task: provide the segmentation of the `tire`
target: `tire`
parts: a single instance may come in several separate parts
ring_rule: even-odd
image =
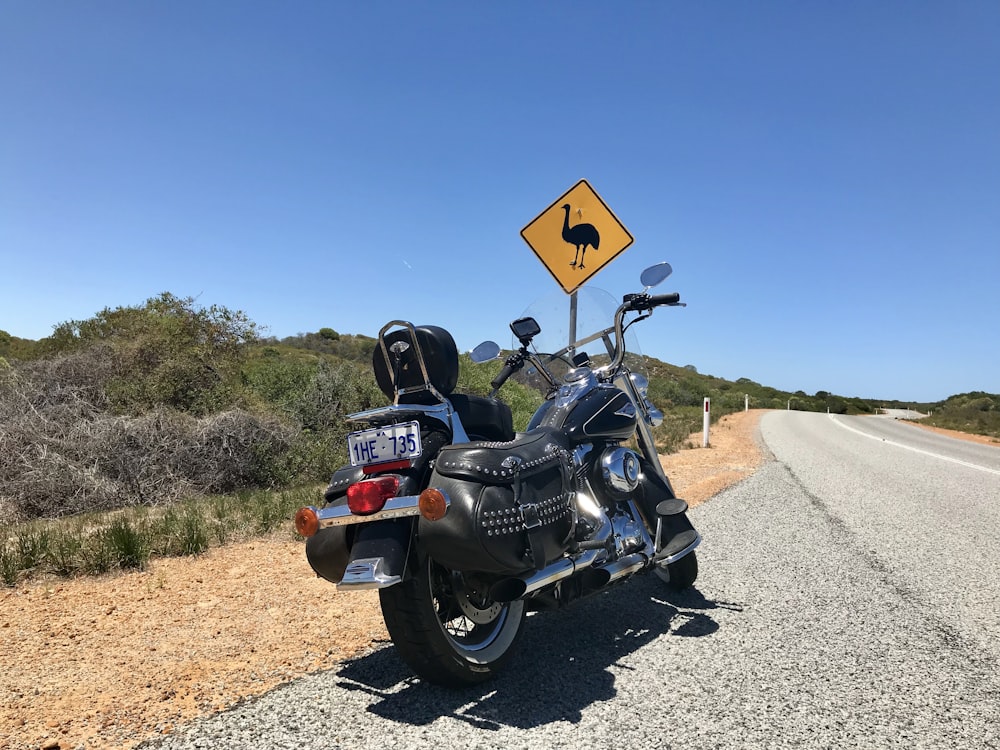
[[[682,591],[694,585],[698,575],[698,565],[695,551],[691,551],[681,559],[673,563],[663,566],[656,566],[655,571],[656,575],[667,584],[669,588],[675,591]]]
[[[379,590],[380,602],[386,627],[399,654],[418,676],[431,683],[451,687],[459,687],[481,683],[495,676],[510,657],[521,632],[524,618],[524,601],[517,601],[501,604],[476,591],[474,583],[461,573],[450,570],[428,558],[422,557],[413,576],[393,586]]]

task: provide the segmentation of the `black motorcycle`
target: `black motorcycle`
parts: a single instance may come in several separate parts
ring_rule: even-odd
[[[692,586],[698,573],[695,549],[701,541],[661,467],[651,431],[664,416],[646,399],[647,380],[628,365],[625,330],[661,306],[681,305],[678,294],[650,295],[649,290],[667,278],[671,266],[663,262],[642,273],[643,292],[625,295],[609,326],[547,355],[532,346],[541,329],[532,316],[514,321],[510,327],[519,346],[506,360],[488,398],[455,393],[459,367],[456,343],[445,329],[393,320],[380,331],[372,362],[378,384],[393,404],[347,417],[362,428],[347,436],[351,465],[336,471],[325,493],[326,506],[299,509],[295,528],[307,538],[306,555],[315,572],[346,590],[378,589],[386,627],[399,654],[422,679],[454,687],[492,678],[511,655],[527,611],[557,608],[642,572],[653,571],[674,590]],[[529,371],[542,382],[546,398],[523,433],[514,433],[511,409],[494,397],[505,381],[519,371]],[[474,361],[497,358],[501,348],[489,341],[474,350]],[[600,345],[602,352],[591,357],[582,347]]]

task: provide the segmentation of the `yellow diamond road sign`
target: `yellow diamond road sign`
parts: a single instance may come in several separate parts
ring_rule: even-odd
[[[520,234],[566,293],[571,294],[633,243],[634,238],[586,180],[580,180],[523,229]]]

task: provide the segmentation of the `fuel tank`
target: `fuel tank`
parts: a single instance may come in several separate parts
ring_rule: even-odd
[[[637,413],[634,405],[624,392],[611,384],[599,384],[578,398],[568,399],[557,397],[544,403],[528,425],[528,430],[541,426],[552,427],[562,430],[574,444],[587,442],[597,439],[625,440],[632,436],[637,424]]]

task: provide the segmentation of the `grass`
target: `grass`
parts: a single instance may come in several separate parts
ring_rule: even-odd
[[[79,575],[97,575],[117,570],[142,570],[155,557],[200,555],[211,547],[268,535],[283,527],[290,529],[295,510],[304,505],[322,503],[315,487],[276,492],[257,491],[185,501],[165,508],[136,507],[113,512],[0,526],[0,584],[9,587],[36,576],[49,575],[68,577]]]
[[[955,405],[948,403],[937,409],[928,417],[920,421],[924,424],[975,434],[984,435],[1000,440],[1000,409],[989,404],[986,408],[980,403],[974,402],[970,405],[962,404]],[[994,397],[995,401],[1000,401],[1000,397]]]
[[[703,407],[682,406],[673,408],[665,414],[663,423],[654,429],[654,438],[656,443],[657,451],[664,454],[674,453],[686,447],[692,447],[689,443],[689,437],[694,433],[702,432],[704,418]],[[725,415],[744,410],[741,404],[739,408],[718,406],[712,406],[710,417],[713,425]]]

